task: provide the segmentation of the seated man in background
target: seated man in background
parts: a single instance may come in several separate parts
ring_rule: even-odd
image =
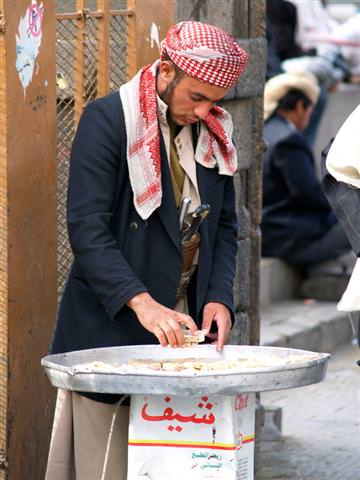
[[[348,265],[338,258],[350,250],[350,245],[325,196],[315,170],[313,155],[301,132],[307,127],[312,110],[319,94],[319,88],[315,79],[311,74],[301,73],[284,73],[274,77],[266,83],[264,95],[264,115],[265,119],[264,134],[268,149],[264,155],[263,164],[263,206],[262,229],[262,256],[280,257],[290,263],[300,266],[306,276],[317,277],[332,274],[348,276]],[[319,295],[315,292],[305,290],[304,295],[315,297]],[[310,284],[312,289],[317,282]]]

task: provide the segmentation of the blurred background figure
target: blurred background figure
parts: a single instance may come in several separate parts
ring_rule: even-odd
[[[331,17],[320,0],[288,0],[296,9],[297,24],[296,27],[296,41],[303,52],[313,52],[313,54],[318,54],[318,39],[321,38],[326,37],[337,27],[338,22]]]
[[[339,296],[343,290],[354,262],[353,256],[348,254],[350,245],[326,198],[316,173],[312,151],[304,138],[303,133],[309,123],[312,111],[318,99],[320,90],[317,80],[312,74],[304,73],[284,73],[273,77],[265,84],[264,101],[264,137],[268,147],[263,160],[263,206],[262,229],[262,256],[281,258],[290,263],[298,266],[308,280],[303,286],[303,295],[309,289],[313,298],[319,297],[316,291],[320,278],[330,276],[344,279],[339,284]]]
[[[334,139],[323,152],[323,159],[322,170],[324,190],[350,242],[352,248],[357,257],[357,261],[346,289],[338,305],[338,310],[350,312],[360,312],[360,207],[360,139],[359,135],[360,113],[360,103],[341,126]],[[358,342],[360,346],[360,322],[358,328]]]
[[[317,134],[329,93],[336,91],[341,82],[348,82],[356,79],[356,69],[352,74],[352,65],[357,62],[355,58],[360,49],[355,49],[349,44],[355,44],[357,22],[352,20],[348,28],[332,18],[320,0],[267,0],[267,27],[270,33],[267,37],[271,39],[271,47],[279,60],[281,69],[286,72],[309,72],[316,76],[321,89],[319,97],[311,117],[308,127],[303,131],[303,135],[310,148],[314,148]]]
[[[346,21],[343,23],[338,25],[326,36],[319,38],[318,43],[318,51],[320,56],[340,55],[347,62],[348,74],[346,78],[351,83],[360,83],[360,12],[352,16]]]
[[[281,62],[282,61],[291,58],[300,56],[306,53],[299,45],[296,40],[296,35],[298,22],[297,11],[296,7],[289,1],[285,0],[266,0],[266,7],[267,17],[268,23],[268,27],[271,31],[273,42],[273,47]]]

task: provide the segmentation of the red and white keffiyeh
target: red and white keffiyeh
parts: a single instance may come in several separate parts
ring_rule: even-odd
[[[160,140],[160,133],[157,114],[156,79],[156,73],[159,60],[152,65],[141,69],[133,79],[120,88],[120,95],[124,112],[127,138],[127,159],[130,181],[134,196],[134,205],[141,218],[146,219],[161,205],[162,194],[161,175]],[[195,160],[207,168],[212,168],[217,165],[220,174],[233,175],[237,168],[237,154],[231,139],[233,126],[230,115],[221,107],[215,106],[201,123],[200,133],[195,154]]]
[[[162,59],[166,52],[171,60],[183,71],[190,76],[209,84],[218,86],[224,88],[230,88],[236,81],[245,69],[249,59],[249,55],[242,48],[238,46],[234,38],[218,27],[200,22],[189,21],[185,21],[172,26],[168,31],[166,37],[161,43],[160,47],[161,51],[160,58]]]
[[[160,140],[160,133],[157,114],[156,73],[159,64],[159,60],[152,65],[142,68],[133,79],[120,88],[120,95],[124,112],[127,140],[127,159],[130,181],[134,196],[134,205],[141,218],[146,219],[161,205],[162,194],[161,175]],[[210,168],[217,166],[220,174],[233,175],[237,168],[237,154],[231,139],[233,126],[230,115],[219,106],[215,106],[201,123],[200,133],[195,154],[195,160],[205,167]]]

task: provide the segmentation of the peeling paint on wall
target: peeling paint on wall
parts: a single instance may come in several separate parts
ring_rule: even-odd
[[[159,28],[154,21],[151,25],[150,34],[151,48],[155,48],[154,47],[156,43],[157,45],[160,50],[159,32]]]
[[[38,5],[37,0],[32,0],[31,4],[27,9],[24,17],[20,17],[18,32],[16,35],[16,67],[24,92],[24,96],[25,98],[27,88],[32,80],[35,66],[41,43],[42,35],[42,22],[44,14],[43,2]]]

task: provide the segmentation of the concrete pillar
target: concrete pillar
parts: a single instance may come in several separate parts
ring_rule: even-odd
[[[54,393],[40,366],[40,359],[47,352],[55,316],[56,302],[56,213],[55,138],[56,116],[55,67],[55,1],[49,0],[43,3],[27,0],[0,0],[0,238],[0,479],[22,480],[26,478],[43,479],[49,441]]]

